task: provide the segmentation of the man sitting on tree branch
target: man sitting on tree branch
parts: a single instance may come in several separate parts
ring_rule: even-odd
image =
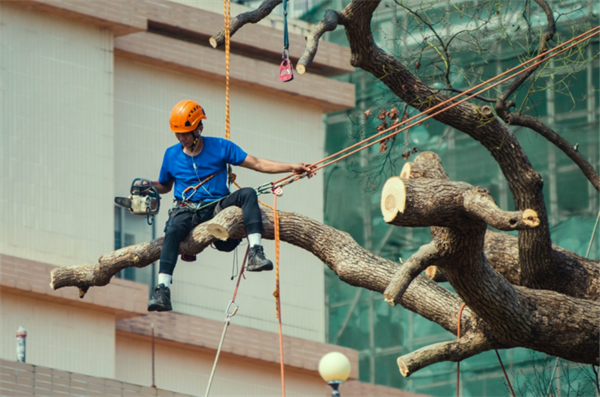
[[[247,267],[248,271],[259,272],[273,269],[273,263],[265,257],[261,241],[263,226],[256,191],[251,188],[243,188],[231,193],[227,184],[228,172],[228,164],[237,165],[264,173],[276,173],[293,172],[299,174],[310,172],[309,163],[285,163],[257,158],[244,152],[239,146],[226,139],[211,137],[202,137],[203,127],[202,120],[207,118],[203,108],[197,103],[191,100],[182,100],[172,109],[170,117],[170,126],[179,142],[166,150],[158,180],[151,183],[160,194],[169,193],[174,186],[174,200],[165,229],[165,238],[162,247],[158,277],[158,283],[148,304],[148,311],[172,311],[169,285],[171,284],[180,244],[190,232],[198,225],[213,218],[222,209],[232,206],[241,207],[250,248]],[[230,252],[239,244],[239,240],[216,243],[217,249]]]

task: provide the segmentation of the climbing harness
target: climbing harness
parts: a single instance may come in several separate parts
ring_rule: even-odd
[[[114,201],[118,205],[127,208],[132,214],[141,215],[146,215],[148,224],[152,225],[154,221],[154,215],[158,213],[160,208],[160,200],[161,198],[157,190],[152,186],[152,182],[150,180],[142,178],[135,178],[132,183],[130,190],[130,195],[128,198],[122,197],[115,197]]]
[[[287,12],[287,0],[283,0],[282,8],[283,6],[284,26],[283,48],[282,51],[282,61],[280,66],[279,75],[279,80],[282,82],[288,82],[293,80],[293,66],[291,61],[289,58],[289,37],[288,33]]]
[[[224,325],[221,337],[218,347],[215,359],[209,379],[207,387],[205,394],[205,397],[208,397],[216,369],[218,361],[224,340],[226,333],[232,317],[238,312],[239,306],[235,300],[236,298],[242,276],[243,276],[244,270],[250,247],[248,245],[246,252],[241,270],[240,271],[234,292],[232,298],[227,307],[225,312],[226,316],[225,318]]]

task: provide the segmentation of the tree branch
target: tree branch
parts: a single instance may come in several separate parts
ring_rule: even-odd
[[[433,242],[423,246],[405,262],[399,267],[383,294],[385,299],[391,306],[395,306],[395,302],[400,299],[405,292],[412,281],[423,271],[430,266],[431,266],[434,261],[440,257]]]
[[[232,19],[230,25],[230,36],[233,36],[240,28],[249,23],[256,23],[260,21],[271,14],[271,13],[276,6],[282,3],[282,0],[264,0],[262,4],[257,9],[240,14]],[[217,48],[225,43],[225,29],[222,30],[208,40],[213,48]]]
[[[316,54],[318,47],[318,41],[325,32],[335,30],[339,24],[344,25],[346,21],[344,15],[340,12],[332,10],[327,10],[324,15],[324,19],[314,26],[307,38],[307,42],[304,53],[299,60],[296,69],[300,75],[306,73],[306,67],[311,64]]]
[[[503,231],[520,230],[537,227],[540,223],[537,214],[534,210],[528,209],[524,211],[503,211],[498,208],[490,194],[486,189],[476,187],[463,193],[464,205],[467,214],[473,218],[482,220],[491,226]]]
[[[523,230],[537,227],[540,223],[536,212],[530,209],[510,212],[500,210],[495,204],[486,189],[477,188],[465,183],[423,178],[414,180],[393,177],[388,179],[382,190],[381,207],[385,222],[399,226],[421,227],[426,226],[433,226],[454,227],[460,224],[465,216],[485,222],[501,230]]]
[[[507,111],[502,113],[501,116],[505,122],[514,125],[526,127],[538,133],[565,153],[580,169],[596,190],[600,192],[600,176],[591,165],[581,154],[577,149],[561,136],[550,128],[531,116],[514,114]]]
[[[445,361],[458,362],[483,352],[495,348],[489,341],[480,335],[472,335],[455,341],[443,342],[427,346],[405,355],[398,358],[397,361],[401,374],[406,377],[417,371],[430,365]]]

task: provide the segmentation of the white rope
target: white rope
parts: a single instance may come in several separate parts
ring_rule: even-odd
[[[227,315],[224,325],[224,326],[220,342],[218,348],[213,366],[207,387],[205,394],[205,397],[208,397],[216,369],[219,357],[228,326],[230,323],[231,316]]]

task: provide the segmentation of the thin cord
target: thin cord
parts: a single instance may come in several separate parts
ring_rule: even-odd
[[[497,349],[495,349],[495,352],[499,361],[503,372],[507,381],[507,383],[510,389],[511,393],[513,397],[516,397],[515,393],[510,382],[507,374],[501,359]]]

